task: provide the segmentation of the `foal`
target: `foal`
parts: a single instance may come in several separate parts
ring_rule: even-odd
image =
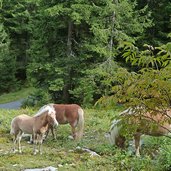
[[[58,122],[57,122],[54,108],[51,106],[47,105],[43,110],[32,117],[24,114],[17,116],[12,120],[11,125],[11,129],[10,134],[13,135],[14,135],[14,144],[13,149],[15,153],[15,148],[17,141],[18,143],[18,150],[20,154],[22,152],[20,143],[23,133],[30,134],[33,136],[33,142],[34,144],[33,153],[36,154],[36,147],[38,143],[39,145],[39,147],[38,148],[41,155],[42,153],[42,147],[43,137],[47,130],[48,130],[48,126],[51,125],[52,127],[58,125]]]

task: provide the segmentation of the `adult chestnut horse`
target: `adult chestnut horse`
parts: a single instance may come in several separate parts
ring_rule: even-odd
[[[11,125],[11,132],[10,130],[11,135],[14,135],[14,143],[13,150],[15,153],[15,146],[18,141],[18,150],[20,154],[22,152],[20,143],[23,133],[30,134],[33,136],[34,149],[33,151],[35,155],[36,153],[36,145],[39,144],[39,149],[40,155],[42,152],[42,148],[43,136],[46,132],[48,130],[48,126],[50,125],[53,126],[51,127],[59,125],[56,119],[55,110],[52,106],[48,105],[44,108],[44,109],[38,112],[32,117],[24,114],[17,116],[12,120]]]
[[[47,104],[50,105],[55,109],[56,115],[56,120],[57,120],[59,124],[70,124],[70,125],[72,129],[72,136],[74,139],[79,140],[81,139],[83,135],[84,125],[84,112],[82,108],[79,105],[75,104]],[[54,138],[55,139],[56,139],[56,135],[54,134],[54,130],[52,126],[49,125],[49,129],[50,129]],[[46,105],[39,109],[40,112]],[[49,132],[48,130],[47,134],[48,136],[48,132]]]
[[[109,140],[111,144],[114,144],[121,148],[124,147],[125,140],[126,140],[122,133],[123,130],[125,129],[129,131],[134,131],[133,134],[135,142],[135,152],[136,156],[140,156],[140,138],[142,134],[154,136],[167,136],[169,132],[170,134],[171,132],[171,110],[160,111],[158,110],[149,111],[147,112],[142,108],[138,107],[134,109],[130,108],[124,111],[120,114],[120,119],[116,120],[113,121],[108,135]],[[131,130],[131,125],[134,126],[135,124],[135,128]]]

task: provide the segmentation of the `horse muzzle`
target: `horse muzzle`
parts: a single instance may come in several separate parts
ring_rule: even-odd
[[[59,124],[56,120],[53,125],[53,127],[57,127]]]

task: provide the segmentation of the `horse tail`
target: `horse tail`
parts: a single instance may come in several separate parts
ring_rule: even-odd
[[[82,138],[84,129],[84,112],[82,108],[79,108],[78,111],[78,117],[79,115],[77,125],[77,130],[76,139],[79,140]]]
[[[11,127],[10,134],[13,135],[15,134],[14,126],[15,118],[11,121]]]
[[[119,135],[120,130],[121,126],[118,126],[118,123],[121,121],[119,120],[114,120],[112,123],[112,124],[109,131],[109,141],[111,145],[116,145],[116,139]]]

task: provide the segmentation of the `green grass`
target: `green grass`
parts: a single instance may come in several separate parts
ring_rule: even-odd
[[[5,94],[0,95],[0,104],[5,103],[11,102],[17,100],[24,98],[25,98],[31,93],[34,91],[34,88],[30,87],[28,88],[24,88],[16,92],[12,92],[7,94],[3,93]]]
[[[72,140],[68,139],[68,135],[69,135],[71,131],[69,125],[59,125],[57,132],[57,140],[53,141],[51,134],[49,135],[47,140],[43,144],[43,154],[34,156],[32,153],[32,145],[27,143],[27,139],[23,138],[21,144],[23,148],[23,153],[21,154],[16,153],[16,154],[11,153],[10,151],[12,147],[12,140],[10,134],[10,123],[13,117],[23,113],[32,115],[35,113],[35,109],[27,108],[28,109],[12,110],[0,110],[0,171],[18,171],[23,170],[27,168],[39,168],[51,166],[58,168],[59,171],[67,171],[65,170],[76,171],[118,171],[156,171],[165,170],[171,166],[170,150],[169,141],[171,145],[171,143],[168,139],[162,138],[148,138],[147,136],[146,145],[143,149],[141,158],[136,158],[134,155],[130,154],[128,150],[122,150],[115,147],[110,146],[104,135],[108,130],[111,122],[111,118],[119,112],[110,110],[109,111],[89,109],[85,109],[85,133],[82,141],[78,143]],[[98,153],[100,156],[91,157],[89,153],[76,149],[77,146],[84,147],[88,148]],[[156,157],[152,156],[150,151],[157,152]]]

